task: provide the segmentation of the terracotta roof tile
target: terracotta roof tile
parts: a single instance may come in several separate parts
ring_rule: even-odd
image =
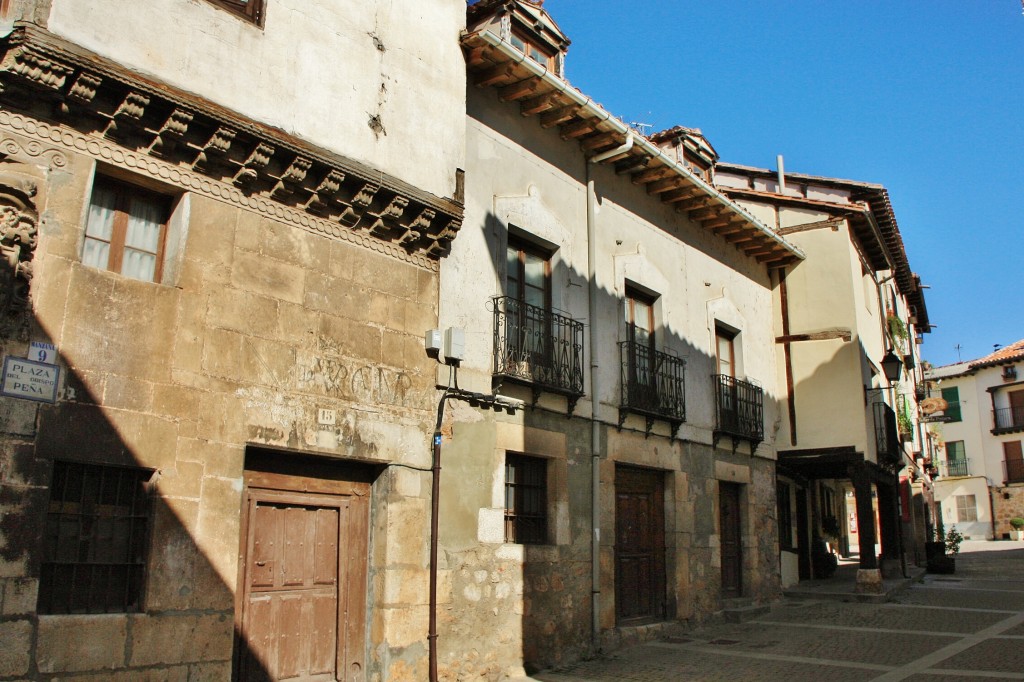
[[[1024,338],[1014,343],[999,349],[992,353],[970,363],[971,369],[1019,360],[1024,360]]]

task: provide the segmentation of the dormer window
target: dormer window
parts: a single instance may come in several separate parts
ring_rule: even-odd
[[[541,47],[538,42],[517,31],[513,31],[510,41],[513,46],[535,61],[551,71],[555,71],[556,62],[554,54]]]

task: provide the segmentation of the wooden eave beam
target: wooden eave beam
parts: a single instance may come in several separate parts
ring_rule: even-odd
[[[482,64],[493,62],[493,48],[487,44],[469,49],[466,56],[467,65],[471,67],[476,67]]]
[[[581,108],[580,105],[574,104],[568,105],[547,111],[541,115],[541,127],[547,129],[561,124],[574,118]]]
[[[668,166],[657,166],[636,174],[631,179],[633,184],[644,184],[656,181],[672,175],[676,172]]]
[[[740,216],[730,213],[723,215],[716,219],[711,219],[703,222],[703,227],[717,231],[723,228],[734,226],[744,226],[747,221]]]
[[[542,78],[532,77],[501,87],[498,92],[500,100],[504,102],[512,101],[516,101],[534,93],[542,82]]]
[[[741,223],[733,222],[719,227],[709,228],[706,224],[704,227],[711,230],[716,236],[725,236],[742,232],[745,228]]]
[[[632,154],[621,161],[616,162],[614,166],[616,174],[620,175],[631,174],[636,174],[636,171],[646,168],[652,158],[644,154]]]
[[[598,121],[589,119],[583,119],[574,122],[562,125],[560,135],[565,140],[574,139],[590,133],[596,129]]]
[[[474,78],[474,85],[479,88],[482,88],[493,85],[508,78],[512,73],[514,66],[513,62],[506,62],[484,70],[476,74]]]
[[[695,207],[703,204],[700,202],[691,202],[693,198],[702,195],[703,191],[699,188],[695,187],[686,187],[680,189],[667,192],[661,196],[662,201],[666,203],[671,203],[686,202],[684,205],[688,206],[692,204]]]
[[[551,109],[557,102],[557,91],[552,91],[522,100],[520,104],[520,113],[524,116],[529,116],[541,113]]]
[[[609,131],[589,136],[583,139],[580,144],[584,151],[593,151],[603,147],[620,143],[620,138],[619,134],[613,131]]]
[[[718,218],[730,212],[728,208],[716,203],[714,203],[709,206],[694,210],[689,211],[688,216],[692,221],[703,222]]]
[[[671,176],[662,180],[649,183],[647,187],[647,193],[650,195],[660,194],[683,187],[688,184],[685,178],[678,176]]]

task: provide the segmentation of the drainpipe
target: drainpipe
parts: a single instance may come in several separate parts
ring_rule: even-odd
[[[588,300],[590,327],[589,345],[590,355],[591,415],[592,519],[592,642],[595,652],[600,650],[600,478],[600,468],[599,377],[597,357],[598,344],[597,323],[599,289],[596,280],[596,199],[595,184],[591,174],[591,165],[602,162],[629,152],[633,146],[634,139],[632,129],[621,146],[590,158],[585,166],[587,192],[586,215],[588,250]]]

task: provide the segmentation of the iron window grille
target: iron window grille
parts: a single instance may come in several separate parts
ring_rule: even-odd
[[[529,544],[545,544],[548,538],[547,519],[547,463],[544,459],[509,453],[506,457],[505,476],[505,541],[510,543]]]
[[[493,297],[494,325],[494,376],[530,383],[535,387],[535,394],[542,390],[565,394],[574,400],[583,395],[583,324],[566,316],[558,314],[539,306],[531,305],[511,296]]]
[[[55,461],[47,514],[39,593],[38,612],[46,614],[141,612],[150,529],[151,504],[147,484],[152,475],[151,470]]]
[[[895,464],[900,462],[903,454],[899,438],[895,412],[889,405],[883,402],[874,402],[873,407],[873,413],[877,456],[880,464]]]
[[[716,397],[716,434],[723,434],[738,439],[747,440],[755,445],[764,440],[763,389],[755,384],[722,374],[713,375]]]
[[[675,430],[685,419],[685,360],[653,349],[650,345],[636,340],[632,333],[628,341],[620,342],[621,383],[620,427],[629,411],[648,418],[648,432],[651,428],[653,419],[663,419],[669,421]]]
[[[1004,459],[1003,463],[1004,473],[1004,483],[1024,483],[1024,459]]]

